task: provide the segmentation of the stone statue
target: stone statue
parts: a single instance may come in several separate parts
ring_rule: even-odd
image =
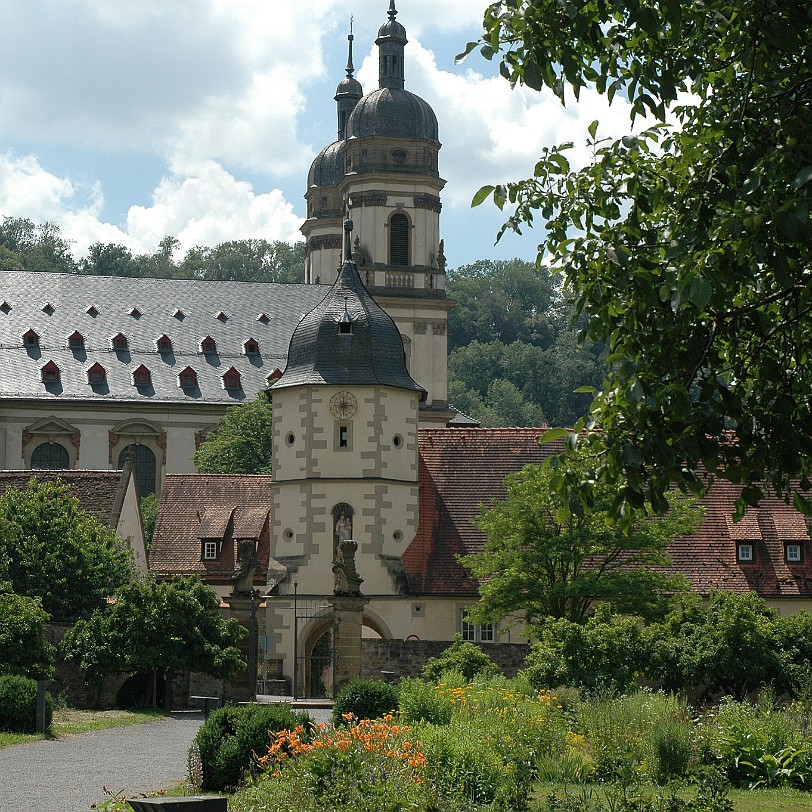
[[[360,595],[360,585],[363,581],[356,570],[355,561],[355,556],[358,546],[355,541],[348,539],[340,543],[332,568],[334,575],[334,595]]]
[[[340,549],[341,544],[352,537],[352,524],[349,518],[342,512],[337,521],[335,527],[335,532],[338,538],[338,544]]]

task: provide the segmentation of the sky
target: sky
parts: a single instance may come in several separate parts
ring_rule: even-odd
[[[368,93],[377,88],[377,29],[387,20],[387,0],[1,0],[0,17],[0,215],[58,224],[78,259],[96,242],[123,244],[136,253],[153,252],[166,234],[179,239],[178,261],[190,247],[248,238],[295,241],[305,214],[304,196],[307,171],[313,157],[336,137],[335,88],[345,74],[348,29],[353,17],[355,75]],[[398,20],[407,29],[406,88],[425,99],[437,113],[441,139],[440,174],[445,180],[441,232],[450,269],[482,259],[535,258],[541,234],[507,235],[495,246],[496,234],[506,216],[488,202],[473,210],[469,202],[479,187],[529,176],[543,147],[570,140],[576,142],[575,159],[584,161],[588,123],[599,117],[603,134],[623,135],[630,128],[627,104],[617,98],[611,107],[593,93],[583,92],[579,103],[563,107],[553,94],[511,87],[477,51],[458,66],[453,57],[479,36],[486,0],[397,0]]]

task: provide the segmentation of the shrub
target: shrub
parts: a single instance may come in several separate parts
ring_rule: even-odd
[[[401,719],[407,724],[413,724],[424,722],[436,725],[445,725],[451,721],[453,704],[448,696],[441,691],[440,687],[426,682],[420,679],[405,678],[399,685],[399,707]]]
[[[438,657],[427,660],[423,670],[424,679],[434,682],[440,682],[445,674],[449,672],[458,672],[469,682],[479,677],[486,677],[498,673],[499,669],[496,663],[480,648],[472,643],[463,641],[459,637]]]
[[[36,733],[36,716],[37,682],[23,677],[11,676],[0,676],[0,730],[22,733]],[[46,695],[45,718],[46,728],[50,726],[52,718],[52,701],[50,695]]]
[[[339,693],[335,700],[333,710],[333,723],[338,726],[347,722],[350,714],[355,720],[376,719],[398,710],[398,691],[394,686],[378,680],[370,679],[356,679],[348,683]]]
[[[0,582],[0,673],[39,679],[50,677],[53,673],[54,648],[44,639],[44,624],[49,616],[42,608],[40,599],[22,596],[7,591],[8,585]]]
[[[194,741],[199,751],[202,770],[202,786],[204,790],[219,791],[234,788],[242,782],[246,775],[255,771],[255,755],[265,754],[270,746],[273,734],[283,730],[291,730],[300,725],[310,728],[310,717],[305,713],[296,713],[287,705],[246,705],[242,706],[227,706],[214,711],[199,730]]]

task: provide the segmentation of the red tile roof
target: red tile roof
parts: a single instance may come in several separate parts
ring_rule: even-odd
[[[236,543],[238,539],[254,539],[258,541],[257,558],[262,568],[255,581],[258,587],[264,587],[269,554],[269,516],[271,507],[270,476],[259,475],[168,474],[165,480],[149,558],[150,569],[158,576],[197,574],[210,584],[227,584],[236,572]],[[224,539],[220,556],[215,560],[201,560],[201,542],[203,538]]]

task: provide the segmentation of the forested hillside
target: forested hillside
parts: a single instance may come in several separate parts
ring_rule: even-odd
[[[449,401],[458,409],[488,426],[571,425],[589,405],[590,396],[573,392],[580,386],[600,386],[604,372],[605,354],[601,345],[577,343],[577,329],[571,325],[573,310],[546,269],[519,259],[507,261],[480,261],[448,271],[447,293],[458,302],[449,315]],[[53,223],[36,224],[27,219],[5,217],[0,225],[0,268],[95,275],[263,282],[299,282],[303,281],[304,245],[253,239],[224,242],[214,247],[197,246],[188,250],[180,262],[173,259],[179,243],[171,237],[165,236],[154,253],[136,255],[123,245],[95,243],[84,258],[75,259],[70,244]]]

